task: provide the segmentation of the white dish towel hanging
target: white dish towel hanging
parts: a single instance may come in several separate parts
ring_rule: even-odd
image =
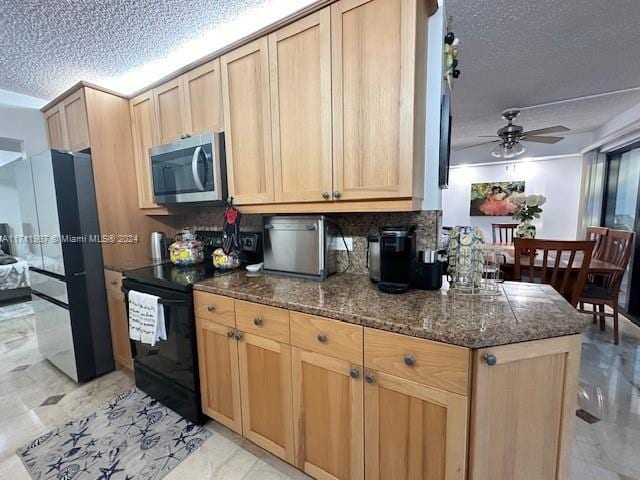
[[[164,313],[164,308],[159,303],[160,297],[132,290],[128,292],[129,310],[129,335],[131,339],[154,346],[158,340],[167,340]]]

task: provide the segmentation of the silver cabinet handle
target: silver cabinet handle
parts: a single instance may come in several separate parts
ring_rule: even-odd
[[[330,194],[329,193],[325,191],[326,192],[322,192],[322,196],[324,199],[328,199],[330,198]]]
[[[230,338],[234,337],[236,333],[232,330],[231,330],[227,332],[227,336]]]
[[[406,365],[410,366],[414,366],[416,362],[415,358],[413,355],[409,354],[404,357],[404,361]]]
[[[357,379],[360,375],[360,373],[358,369],[354,368],[352,370],[351,368],[350,374],[351,378]]]
[[[200,178],[198,171],[198,163],[199,157],[202,151],[202,147],[198,146],[194,151],[191,164],[193,178],[196,185],[200,191],[204,191],[204,187]]]
[[[213,312],[215,309],[215,305],[209,305],[208,304],[207,309],[209,312]]]
[[[492,366],[496,365],[497,361],[497,358],[492,354],[484,354],[483,357],[488,366]]]
[[[236,332],[235,335],[236,340],[240,341],[243,337],[243,333],[241,332]]]
[[[374,383],[375,381],[375,376],[372,374],[374,373],[368,373],[365,377],[365,381],[370,384]]]
[[[262,326],[264,322],[263,318],[259,317],[255,317],[253,321],[254,325],[258,326]]]
[[[317,340],[322,343],[326,342],[327,338],[327,334],[323,332],[322,332],[317,335]]]
[[[334,191],[333,193],[333,197],[336,199],[340,198],[341,194],[339,191]]]

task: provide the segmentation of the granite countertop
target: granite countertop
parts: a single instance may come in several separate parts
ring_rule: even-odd
[[[161,264],[169,261],[168,259],[160,260],[154,260],[146,258],[147,259],[136,259],[128,261],[124,261],[116,263],[104,263],[104,269],[110,270],[118,272],[123,272],[140,268]]]
[[[253,274],[243,271],[230,275],[220,276],[195,284],[195,289],[253,302],[326,317],[351,323],[470,348],[481,348],[562,336],[581,333],[590,322],[590,316],[578,312],[549,285],[508,282],[502,284],[500,294],[492,297],[453,294],[446,283],[440,291],[413,290],[399,295],[381,293],[366,275],[335,274],[323,282],[268,274]]]

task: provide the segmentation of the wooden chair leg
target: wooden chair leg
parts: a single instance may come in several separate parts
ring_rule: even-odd
[[[596,313],[596,305],[594,304],[592,304],[593,314],[593,324],[596,324],[597,322],[598,317]]]
[[[615,345],[619,345],[619,329],[618,306],[616,301],[612,306],[613,312],[613,321],[614,339],[614,343]]]
[[[601,303],[598,307],[600,315],[600,331],[604,331],[606,327],[606,318],[604,315],[605,309],[605,305]]]

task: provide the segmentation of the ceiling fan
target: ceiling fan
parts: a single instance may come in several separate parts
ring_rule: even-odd
[[[564,139],[564,137],[558,136],[547,136],[546,134],[566,132],[570,130],[568,127],[558,125],[535,130],[525,131],[523,127],[518,125],[513,124],[513,120],[520,115],[520,110],[516,109],[508,109],[501,113],[502,118],[509,123],[497,131],[497,135],[485,136],[480,136],[480,138],[497,138],[497,140],[488,141],[462,148],[465,149],[480,145],[496,143],[498,144],[491,152],[492,156],[498,158],[514,158],[526,152],[525,146],[520,142],[531,142],[549,144],[554,144]]]

